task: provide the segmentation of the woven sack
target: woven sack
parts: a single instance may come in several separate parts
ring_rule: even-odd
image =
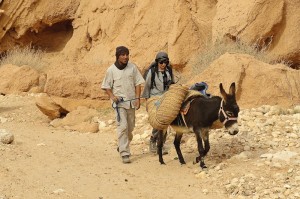
[[[179,112],[182,104],[185,98],[188,91],[188,88],[183,86],[177,85],[171,85],[171,86],[168,91],[163,94],[162,96],[158,97],[151,97],[151,98],[147,100],[147,106],[149,117],[149,121],[152,127],[156,129],[162,130],[167,128],[171,123],[175,119]]]
[[[156,114],[157,112],[157,106],[159,103],[159,97],[158,97],[154,96],[156,97],[151,97],[151,98],[147,100],[147,108],[149,117],[148,120],[151,126],[155,129],[157,129],[162,130],[167,128],[168,126],[168,124],[164,124],[157,120]]]

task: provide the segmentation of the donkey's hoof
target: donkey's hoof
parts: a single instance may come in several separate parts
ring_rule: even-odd
[[[193,164],[196,164],[200,162],[200,157],[201,156],[197,157],[193,160]]]
[[[163,165],[167,165],[163,162],[160,162],[162,166]]]
[[[186,162],[184,161],[180,161],[181,165],[186,164]]]
[[[208,168],[206,167],[201,169],[203,170],[201,171],[207,172],[208,170]]]
[[[165,163],[163,159],[159,159],[159,162],[162,164],[160,165],[165,165]]]
[[[207,168],[207,167],[203,161],[200,162],[200,167],[203,169]]]
[[[204,165],[200,165],[200,166],[203,170],[207,169],[207,167],[204,163]]]

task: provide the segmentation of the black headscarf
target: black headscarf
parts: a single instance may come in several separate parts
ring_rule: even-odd
[[[115,56],[116,54],[116,59],[115,63],[114,63],[119,70],[123,70],[127,65],[128,64],[120,64],[118,61],[119,56],[122,54],[129,54],[129,49],[127,47],[123,46],[119,46],[116,48],[116,52]]]

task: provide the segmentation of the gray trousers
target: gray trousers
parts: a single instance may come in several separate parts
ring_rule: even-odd
[[[117,130],[118,142],[119,152],[121,156],[130,155],[130,149],[129,145],[132,140],[133,136],[132,132],[135,126],[135,108],[127,109],[119,107],[119,112],[120,120],[121,121],[117,122]]]

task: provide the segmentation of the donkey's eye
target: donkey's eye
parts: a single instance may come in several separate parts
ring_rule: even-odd
[[[229,116],[233,116],[234,114],[232,112],[228,111],[226,111],[226,114]]]

